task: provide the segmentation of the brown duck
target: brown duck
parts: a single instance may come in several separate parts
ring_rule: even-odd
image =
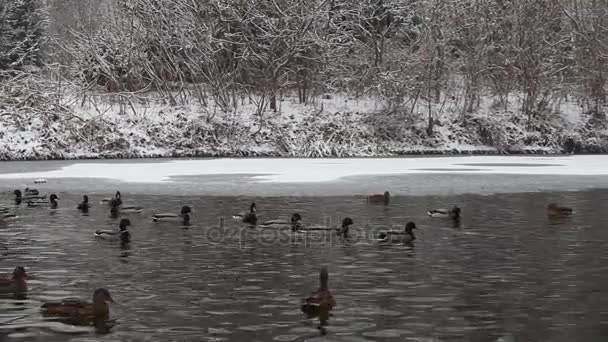
[[[109,303],[115,303],[107,289],[99,288],[93,293],[93,302],[91,303],[77,299],[67,299],[57,302],[47,302],[41,306],[44,315],[47,316],[70,318],[80,321],[86,321],[107,320],[109,317]]]
[[[557,205],[556,203],[549,203],[547,207],[547,213],[549,217],[561,217],[568,216],[572,215],[573,211],[572,208]]]
[[[302,300],[301,310],[310,317],[313,317],[321,315],[327,316],[329,312],[336,306],[336,302],[331,292],[328,287],[328,271],[326,267],[323,267],[320,271],[320,287],[309,296]]]
[[[381,204],[388,205],[390,201],[391,196],[389,192],[385,190],[384,194],[376,194],[370,195],[366,198],[368,203]]]
[[[11,275],[7,276],[0,276],[0,292],[27,292],[27,282],[28,276],[26,272],[24,267],[20,266],[16,266],[14,270]]]

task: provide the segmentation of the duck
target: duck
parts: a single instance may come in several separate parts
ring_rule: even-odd
[[[39,191],[36,189],[31,189],[26,187],[24,191],[25,196],[37,196],[39,195]]]
[[[57,200],[59,200],[59,199],[56,194],[51,194],[49,197],[49,201],[51,209],[56,209],[58,208],[58,204]],[[47,204],[47,202],[38,200],[39,201],[35,201],[31,200],[26,203],[30,207],[35,207],[45,205]]]
[[[247,223],[254,225],[258,224],[257,223],[256,209],[256,205],[255,202],[251,202],[250,209],[248,213],[242,214],[237,214],[233,216],[233,218],[242,220],[242,222]]]
[[[320,285],[319,288],[310,295],[302,300],[301,311],[308,315],[310,317],[318,316],[325,313],[326,315],[336,306],[336,302],[328,286],[328,272],[327,267],[322,267],[319,274]]]
[[[189,215],[192,211],[189,206],[183,206],[181,209],[180,214],[166,213],[162,213],[153,215],[152,218],[153,222],[166,221],[178,221],[181,219],[184,226],[190,225],[190,217]]]
[[[129,219],[124,218],[119,222],[119,231],[113,230],[98,230],[94,233],[96,237],[102,237],[108,236],[112,237],[118,235],[122,243],[129,243],[131,239],[130,232],[126,229],[132,225]]]
[[[120,212],[125,213],[140,213],[143,211],[143,207],[137,206],[120,206]]]
[[[18,206],[19,205],[24,201],[42,200],[46,199],[46,195],[27,195],[23,196],[22,192],[18,189],[13,192],[15,196],[15,202]]]
[[[262,222],[261,226],[265,228],[276,227],[281,229],[285,228],[286,229],[290,228],[293,231],[295,231],[303,228],[302,223],[302,217],[299,213],[295,213],[291,215],[289,220],[280,219]]]
[[[459,207],[455,206],[451,209],[436,209],[428,211],[427,214],[432,217],[439,218],[450,218],[454,220],[459,220],[460,218],[461,210]]]
[[[101,200],[101,203],[107,203],[111,206],[117,206],[122,205],[122,202],[121,195],[120,191],[116,191],[115,196],[112,198],[106,198]]]
[[[547,212],[548,216],[553,217],[558,217],[571,216],[573,212],[572,208],[563,206],[560,206],[555,203],[551,203],[547,205]]]
[[[370,203],[381,204],[388,205],[390,201],[391,196],[389,192],[390,191],[385,191],[384,194],[373,194],[368,196],[367,198],[367,202]]]
[[[404,243],[411,243],[416,239],[412,229],[416,229],[416,224],[410,220],[405,226],[404,231],[397,231],[393,230],[385,231],[380,232],[377,237],[377,241],[381,242]]]
[[[78,299],[66,299],[56,302],[46,302],[41,307],[42,314],[46,316],[70,318],[82,321],[88,321],[107,320],[109,317],[109,303],[115,303],[108,290],[104,288],[99,288],[94,291],[92,303]]]
[[[16,266],[11,275],[7,276],[0,276],[0,292],[27,292],[27,283],[28,275],[24,267],[20,266]]]
[[[83,195],[83,199],[81,203],[77,206],[77,209],[83,212],[88,212],[89,208],[90,208],[89,199],[87,195]]]
[[[355,224],[354,223],[352,219],[348,217],[347,217],[343,219],[341,227],[337,229],[337,235],[345,238],[348,237],[348,233],[351,225]]]

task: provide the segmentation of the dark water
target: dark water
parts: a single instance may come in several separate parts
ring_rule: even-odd
[[[74,209],[81,195],[60,192],[60,210],[17,208],[21,220],[0,226],[0,240],[7,248],[0,260],[0,271],[9,272],[16,265],[23,265],[34,275],[27,300],[0,299],[0,341],[403,341],[604,341],[608,339],[608,230],[605,225],[608,208],[608,191],[593,190],[581,192],[492,195],[465,195],[446,197],[396,197],[390,206],[370,206],[361,197],[283,197],[255,198],[261,220],[285,217],[298,210],[308,223],[321,224],[330,217],[333,223],[347,215],[354,218],[356,229],[349,242],[324,234],[291,237],[287,234],[248,228],[230,218],[233,213],[245,210],[251,199],[227,197],[185,197],[124,194],[126,204],[144,205],[145,213],[129,215],[133,224],[131,247],[123,249],[119,243],[93,238],[94,230],[113,228],[118,220],[109,218],[107,207],[98,204],[101,196],[93,195],[90,216],[82,216]],[[118,303],[110,308],[116,323],[107,334],[45,321],[37,311],[42,301],[70,297],[89,299],[95,287],[107,287]],[[319,266],[329,265],[330,285],[338,302],[324,337],[317,328],[318,322],[306,319],[299,310],[300,299],[317,287]],[[389,226],[401,226],[411,219],[419,225],[414,248],[399,245],[380,246],[366,238],[370,233]],[[153,224],[148,217],[155,211],[176,211],[185,203],[195,208],[191,229],[182,229],[172,224]],[[459,204],[465,217],[461,228],[453,228],[444,220],[425,217],[425,210]],[[575,217],[552,222],[545,217],[544,206],[551,200],[573,206]],[[226,219],[223,229],[218,228],[221,216]]]

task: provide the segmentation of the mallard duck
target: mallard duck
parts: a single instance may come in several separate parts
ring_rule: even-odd
[[[247,223],[254,225],[258,224],[257,223],[256,209],[256,205],[253,201],[250,206],[250,209],[248,213],[234,215],[233,218],[242,220],[242,222]]]
[[[27,283],[28,275],[26,272],[25,268],[21,266],[17,266],[14,270],[10,276],[0,276],[0,292],[27,292]]]
[[[94,291],[92,303],[77,299],[66,299],[56,302],[50,302],[44,303],[40,308],[45,316],[66,317],[84,321],[107,320],[109,317],[109,303],[115,303],[107,289],[99,288]]]
[[[412,229],[416,229],[415,223],[410,221],[405,226],[404,231],[397,231],[393,230],[385,231],[380,232],[377,237],[377,241],[381,242],[404,243],[409,243],[415,241],[415,236]]]
[[[270,228],[283,229],[287,229],[291,228],[293,231],[297,230],[302,229],[302,217],[299,213],[295,213],[291,215],[290,220],[281,219],[266,221],[260,225],[264,228]]]
[[[372,203],[388,205],[391,197],[389,191],[385,191],[384,194],[376,194],[370,195],[366,198],[368,203]]]
[[[317,316],[324,313],[327,314],[336,306],[336,302],[331,292],[328,287],[328,271],[326,267],[320,269],[320,287],[309,296],[302,300],[301,310],[310,317]]]
[[[38,200],[39,201],[29,200],[27,202],[27,206],[32,207],[42,206],[47,204],[50,203],[51,210],[52,209],[57,209],[58,205],[58,201],[59,199],[56,194],[51,194],[49,197],[49,202],[47,202]]]
[[[27,196],[37,196],[39,195],[39,191],[36,189],[31,189],[26,187],[24,191],[24,195]]]
[[[162,213],[153,215],[152,218],[153,222],[166,221],[179,221],[181,220],[183,225],[186,226],[190,224],[190,218],[189,214],[192,212],[190,206],[183,206],[179,214],[167,213]]]
[[[123,243],[129,243],[131,238],[130,232],[126,229],[132,225],[129,219],[123,219],[119,222],[119,231],[113,230],[98,230],[94,233],[96,237],[102,237],[102,238],[107,236],[112,237],[118,236]]]
[[[460,219],[461,210],[459,207],[455,206],[451,209],[436,209],[428,211],[427,214],[432,217],[441,218],[448,218],[448,217],[454,220],[456,220]]]
[[[339,236],[348,237],[348,233],[351,225],[355,224],[354,223],[352,219],[348,217],[347,217],[343,219],[341,227],[337,229],[337,235]]]
[[[555,203],[549,203],[547,207],[547,212],[548,216],[553,217],[558,217],[571,216],[573,212],[572,208],[563,206],[560,206]]]
[[[83,212],[88,212],[89,208],[90,208],[89,199],[87,195],[83,195],[83,199],[81,203],[77,206],[77,209]]]
[[[22,192],[18,189],[13,192],[15,196],[15,203],[18,205],[22,203],[24,201],[31,201],[42,200],[46,199],[46,195],[29,195],[23,196]]]
[[[107,203],[111,206],[117,206],[122,205],[122,202],[121,195],[120,191],[118,191],[114,194],[116,195],[112,198],[106,198],[101,200],[101,203]]]

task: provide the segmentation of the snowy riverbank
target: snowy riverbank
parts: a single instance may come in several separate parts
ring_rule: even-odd
[[[431,154],[519,154],[608,153],[608,131],[603,118],[584,113],[575,101],[555,101],[549,111],[538,117],[526,118],[517,110],[518,99],[514,97],[508,105],[497,106],[489,96],[484,98],[478,110],[463,117],[458,99],[448,99],[440,104],[405,104],[398,108],[379,98],[336,95],[318,97],[306,105],[298,103],[297,97],[285,96],[279,98],[277,112],[258,107],[255,98],[239,98],[227,112],[213,103],[200,104],[191,99],[182,101],[188,105],[169,106],[154,96],[98,93],[91,93],[69,96],[51,92],[53,85],[38,81],[33,83],[21,82],[1,89],[6,95],[0,98],[0,160],[89,159],[175,157],[237,157],[250,156],[295,157],[363,157]],[[429,112],[433,120],[433,131],[428,133]]]

